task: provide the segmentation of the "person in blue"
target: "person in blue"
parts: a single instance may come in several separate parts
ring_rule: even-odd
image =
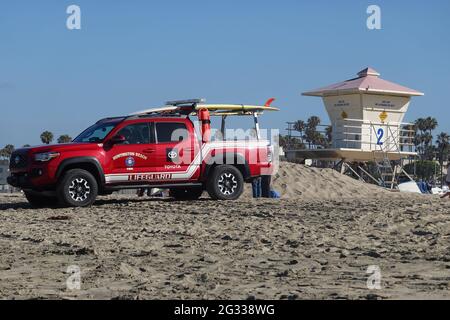
[[[261,198],[259,197],[268,198],[280,198],[280,194],[276,191],[271,188],[271,176],[260,176],[262,177],[255,178],[252,182],[252,187],[253,197],[256,198]]]
[[[423,193],[428,193],[428,189],[426,181],[425,183],[421,178],[417,183],[418,186],[422,194]]]
[[[281,196],[280,193],[275,190],[271,189],[270,194],[270,198],[278,199],[282,197]]]
[[[261,177],[261,196],[264,198],[270,198],[271,196],[271,176],[269,175],[265,175]]]
[[[262,195],[262,191],[261,182],[262,178],[260,177],[256,177],[258,178],[253,179],[252,184],[252,188],[253,198],[260,198]]]

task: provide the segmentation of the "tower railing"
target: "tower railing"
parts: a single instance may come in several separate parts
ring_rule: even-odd
[[[333,138],[332,143],[332,148],[338,148],[355,149],[369,151],[381,150],[381,146],[385,152],[415,152],[414,139],[414,131],[411,123],[397,122],[373,122],[357,119],[340,119],[333,125],[332,134]]]

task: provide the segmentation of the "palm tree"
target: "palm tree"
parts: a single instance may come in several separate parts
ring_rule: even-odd
[[[327,145],[331,145],[332,141],[332,126],[327,126],[325,130],[325,132],[326,142],[329,144]]]
[[[40,136],[41,140],[44,144],[50,144],[53,140],[54,136],[52,135],[54,134],[48,131],[44,131]]]
[[[422,153],[422,136],[420,134],[416,133],[413,139],[413,142],[415,146],[416,150],[419,154],[420,156]]]
[[[430,135],[432,134],[432,131],[436,129],[438,125],[438,123],[436,119],[431,117],[427,117],[425,120],[426,128]]]
[[[433,159],[434,155],[433,139],[432,132],[437,128],[438,124],[437,119],[430,117],[425,118],[420,118],[416,120],[414,125],[416,132],[414,140],[414,143],[419,154],[422,159]]]
[[[422,134],[425,130],[426,131],[427,126],[426,125],[426,120],[422,118],[418,118],[415,122],[414,124],[415,124],[416,129],[420,131]]]
[[[446,133],[442,132],[437,136],[436,145],[437,143],[437,148],[438,158],[440,166],[441,182],[441,188],[442,186],[444,181],[443,176],[443,162],[448,159],[448,158],[450,151],[450,135]]]
[[[4,158],[8,159],[10,158],[12,154],[15,149],[15,147],[13,145],[9,144],[4,147],[4,148],[0,150],[0,157],[4,157]]]
[[[303,144],[304,132],[306,128],[306,124],[303,120],[299,120],[295,122],[293,128],[300,133],[300,138]]]
[[[65,134],[63,135],[61,135],[57,140],[58,143],[60,144],[64,143],[68,143],[72,141],[72,139],[69,135]]]
[[[320,118],[316,116],[311,116],[307,121],[307,126],[316,128],[321,122]]]
[[[278,136],[278,145],[283,148],[286,148],[288,144],[287,142],[288,138],[287,136],[279,135]]]
[[[328,147],[329,144],[327,140],[326,136],[319,132],[316,132],[316,135],[314,137],[314,142],[313,140],[314,145],[319,146],[321,146],[325,148]]]
[[[424,145],[426,147],[432,144],[433,137],[432,137],[431,133],[427,132],[425,132],[422,136],[422,142]]]
[[[424,146],[423,132],[424,133],[426,129],[425,120],[426,119],[420,118],[418,118],[414,123],[415,133],[414,142],[416,149],[422,159],[423,156]]]
[[[442,152],[449,151],[450,145],[450,135],[444,132],[442,132],[437,136],[436,143],[438,145],[438,149]]]
[[[319,117],[315,116],[312,116],[307,120],[305,132],[306,141],[308,142],[309,148],[316,143],[319,138],[317,134],[317,127],[320,123],[321,121]]]

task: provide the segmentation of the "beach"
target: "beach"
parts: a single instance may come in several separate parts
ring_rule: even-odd
[[[113,195],[100,198],[91,208],[32,209],[21,194],[0,195],[0,297],[4,299],[433,299],[450,299],[450,202],[431,195],[409,194],[391,192],[349,178],[329,169],[308,168],[297,164],[283,163],[273,182],[274,188],[282,194],[282,199],[251,199],[249,186],[240,199],[232,202],[212,201],[205,195],[198,201],[175,201],[167,199],[139,198],[133,195]],[[367,283],[371,274],[367,273],[369,266],[377,266],[381,276],[379,289],[369,288]],[[80,270],[80,289],[67,288],[67,281],[74,266]]]

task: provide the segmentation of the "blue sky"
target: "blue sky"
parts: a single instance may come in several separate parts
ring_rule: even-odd
[[[101,117],[120,115],[161,104],[170,99],[205,97],[209,102],[261,104],[269,97],[275,97],[282,112],[262,116],[262,127],[285,129],[285,122],[317,115],[327,124],[328,120],[321,99],[301,96],[301,92],[352,77],[365,66],[372,66],[386,79],[425,92],[426,96],[414,98],[406,120],[428,115],[436,117],[440,124],[439,131],[450,131],[448,117],[450,81],[450,2],[446,0],[420,1],[323,1],[202,0],[176,1],[124,1],[52,0],[32,1],[0,1],[0,146],[11,143],[17,146],[39,143],[39,134],[50,129],[56,136],[67,133],[73,136]],[[366,10],[369,4],[380,5],[382,12],[382,30],[369,31],[366,26]],[[72,4],[80,5],[82,13],[82,29],[71,31],[66,28],[66,7]]]

